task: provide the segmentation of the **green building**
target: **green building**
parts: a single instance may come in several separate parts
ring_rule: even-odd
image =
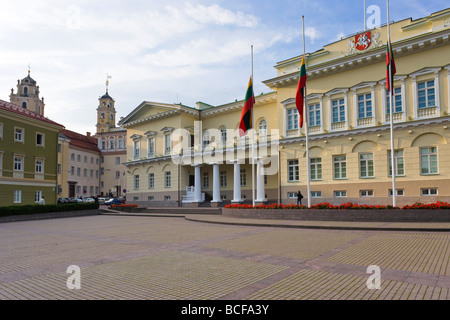
[[[0,100],[0,206],[32,204],[38,203],[40,199],[44,198],[46,204],[54,204],[57,200],[57,178],[58,132],[65,127],[52,121],[40,114],[15,104]]]

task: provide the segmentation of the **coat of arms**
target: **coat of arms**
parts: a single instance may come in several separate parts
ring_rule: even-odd
[[[371,32],[369,31],[356,35],[355,38],[355,45],[356,49],[360,51],[365,50],[371,45]]]

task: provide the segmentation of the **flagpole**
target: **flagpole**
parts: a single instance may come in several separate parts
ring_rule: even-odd
[[[308,120],[307,97],[307,93],[306,86],[305,84],[304,91],[304,110],[305,117],[304,121],[305,123],[306,143],[306,147],[307,169],[307,192],[308,208],[312,207],[311,206],[310,187],[310,169],[309,148]],[[304,52],[303,57],[305,57],[305,41],[304,16],[302,16],[302,20],[303,40],[303,46]]]
[[[394,81],[392,73],[392,61],[393,57],[391,55],[392,49],[390,39],[389,14],[389,0],[387,0],[387,36],[388,46],[389,60],[388,71],[389,75],[387,76],[390,78],[385,81],[389,81],[390,111],[390,128],[391,150],[391,154],[392,176],[392,203],[395,208],[396,206],[396,175],[395,150],[394,142],[393,119],[393,97],[394,99],[393,90],[394,92],[393,83]]]
[[[251,119],[252,123],[251,125],[253,130],[252,133],[252,205],[255,206],[255,174],[254,161],[255,157],[254,155],[255,137],[254,116],[254,110],[251,110]],[[251,72],[252,90],[253,92],[253,45],[251,45]]]

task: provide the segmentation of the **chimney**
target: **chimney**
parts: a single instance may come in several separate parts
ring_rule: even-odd
[[[87,137],[90,138],[91,134],[90,132],[86,132]]]

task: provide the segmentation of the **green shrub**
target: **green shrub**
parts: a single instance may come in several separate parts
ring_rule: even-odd
[[[66,203],[64,204],[58,204],[40,205],[38,204],[34,205],[30,205],[10,206],[0,207],[0,216],[21,215],[43,213],[55,212],[72,211],[86,210],[95,209],[99,209],[99,203]]]

